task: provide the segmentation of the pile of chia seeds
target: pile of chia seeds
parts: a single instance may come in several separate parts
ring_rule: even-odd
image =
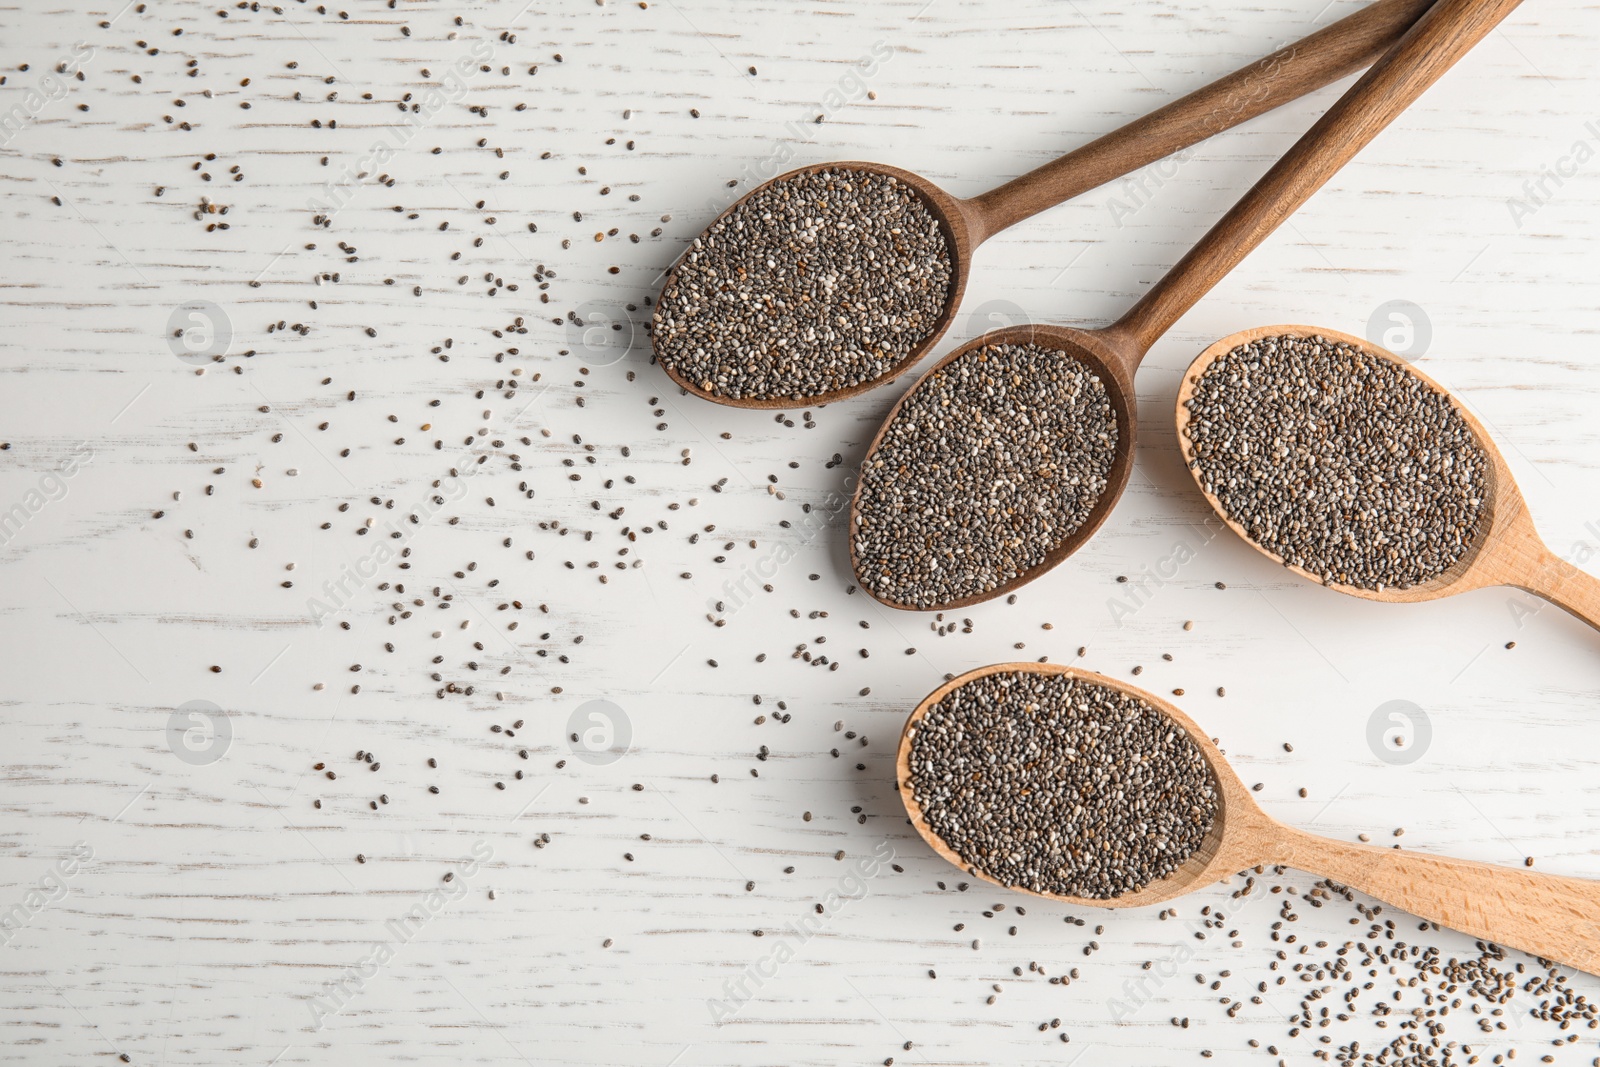
[[[989,594],[1039,566],[1086,521],[1107,486],[1119,438],[1115,414],[1105,383],[1092,370],[1063,352],[1032,345],[996,345],[972,350],[921,380],[903,403],[863,471],[854,533],[859,582],[876,597],[890,603],[927,609]]]
[[[1203,843],[1219,811],[1219,791],[1203,753],[1181,726],[1141,699],[1101,685],[1065,676],[1000,671],[958,687],[927,712],[912,734],[909,787],[930,829],[976,870],[1010,887],[1089,899],[1112,899],[1137,890],[1178,870]]]
[[[1275,336],[1245,344],[1213,362],[1194,384],[1187,434],[1201,484],[1253,541],[1284,561],[1329,582],[1370,590],[1407,589],[1446,573],[1476,540],[1490,461],[1449,397],[1396,363],[1354,346],[1322,337]]]
[[[756,191],[697,238],[681,259],[656,308],[652,336],[657,359],[679,377],[716,396],[733,400],[803,399],[825,395],[883,377],[932,333],[947,303],[952,272],[951,252],[936,220],[913,189],[893,177],[862,171],[832,169],[798,176]]]

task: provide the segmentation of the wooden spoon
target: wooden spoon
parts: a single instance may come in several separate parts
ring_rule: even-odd
[[[907,610],[953,610],[1008,593],[1045,573],[1081,547],[1098,530],[1126,487],[1134,455],[1136,424],[1133,377],[1148,350],[1172,325],[1393,120],[1516,7],[1522,0],[1440,0],[1387,52],[1129,312],[1112,325],[1092,330],[1043,325],[1013,327],[985,334],[945,357],[897,402],[870,445],[861,470],[870,470],[884,439],[910,398],[939,380],[942,369],[991,345],[1031,344],[1061,352],[1094,372],[1106,386],[1117,422],[1116,450],[1105,488],[1085,520],[1045,552],[1040,563],[991,588],[941,603],[908,603],[877,591],[874,571],[882,562],[861,558],[863,477],[853,493],[849,535],[852,568],[861,587],[886,605]],[[1018,482],[1026,472],[1008,472]]]
[[[1360,891],[1431,922],[1595,974],[1600,974],[1600,882],[1532,873],[1525,870],[1327,839],[1278,823],[1262,810],[1213,742],[1179,708],[1134,687],[1094,673],[1065,666],[1031,663],[1003,663],[972,670],[934,690],[911,714],[902,733],[896,765],[897,787],[915,829],[940,856],[978,878],[1002,885],[954,852],[930,827],[911,789],[911,741],[922,718],[952,691],[986,675],[1008,672],[1066,676],[1140,698],[1183,728],[1204,754],[1220,794],[1218,813],[1208,836],[1185,864],[1171,874],[1136,891],[1111,899],[1090,899],[1007,888],[1083,907],[1133,908],[1163,902],[1253,867],[1282,864]]]
[[[864,162],[836,162],[800,168],[771,179],[730,206],[718,219],[738,209],[749,197],[801,175],[839,168],[893,176],[917,193],[942,229],[953,266],[944,309],[931,332],[906,356],[877,379],[813,396],[735,399],[708,390],[681,373],[655,349],[664,369],[683,389],[705,399],[735,407],[773,409],[826,403],[854,396],[903,373],[933,347],[951,323],[960,304],[974,251],[984,240],[1022,220],[1161,159],[1327,85],[1374,62],[1421,16],[1433,0],[1376,0],[1358,12],[977,198],[959,200],[919,175],[890,166]],[[670,293],[678,277],[675,269],[663,283],[662,299]]]
[[[1556,604],[1593,627],[1600,629],[1600,580],[1555,555],[1540,538],[1507,464],[1480,421],[1458,403],[1454,407],[1491,463],[1485,481],[1485,494],[1474,539],[1453,566],[1433,579],[1405,588],[1366,589],[1322,578],[1284,560],[1251,538],[1242,526],[1229,517],[1220,500],[1204,488],[1189,435],[1190,413],[1187,404],[1199,379],[1214,360],[1259,338],[1272,336],[1321,337],[1346,344],[1395,363],[1442,394],[1449,392],[1410,363],[1381,347],[1351,335],[1311,326],[1290,325],[1252,328],[1226,337],[1206,348],[1187,369],[1177,400],[1178,439],[1187,465],[1208,502],[1227,525],[1259,551],[1298,574],[1340,592],[1372,600],[1407,603],[1436,599],[1489,586],[1508,585],[1526,590]]]

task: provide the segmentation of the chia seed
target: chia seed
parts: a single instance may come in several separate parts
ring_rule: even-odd
[[[892,176],[838,168],[799,174],[758,190],[712,224],[687,250],[663,289],[655,312],[652,338],[658,360],[681,379],[722,400],[806,400],[864,384],[888,374],[934,332],[947,303],[953,271],[950,251],[937,221],[914,190]]]
[[[881,601],[925,610],[987,596],[1036,569],[1086,521],[1106,489],[1116,450],[1119,429],[1106,385],[1095,372],[1063,352],[1029,344],[976,347],[919,381],[898,409],[864,468],[854,516],[857,581]]]
[[[1451,398],[1403,366],[1345,342],[1321,337],[1275,336],[1252,341],[1213,361],[1194,383],[1186,435],[1193,451],[1190,466],[1226,515],[1271,555],[1324,581],[1366,590],[1407,589],[1447,573],[1477,540],[1490,461]]]
[[[997,672],[963,684],[930,708],[911,734],[909,789],[931,831],[976,870],[1011,888],[1096,900],[1112,899],[1138,890],[1176,871],[1195,853],[1210,832],[1221,804],[1218,787],[1201,749],[1178,724],[1141,698],[1072,675]]]

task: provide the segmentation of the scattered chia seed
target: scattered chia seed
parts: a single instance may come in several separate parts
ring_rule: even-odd
[[[655,311],[652,336],[658,360],[678,377],[719,398],[731,400],[801,400],[825,395],[882,378],[933,332],[946,305],[952,274],[950,252],[937,222],[917,193],[896,178],[864,171],[831,169],[799,174],[754,192],[695,239],[664,287]]]
[[[234,348],[194,370],[209,383],[220,373],[244,376],[262,361],[249,343],[262,344],[260,355],[285,358],[269,389],[275,400],[269,405],[254,390],[214,394],[215,417],[197,425],[198,441],[168,443],[191,466],[174,485],[157,485],[162,506],[152,512],[153,500],[142,500],[153,526],[188,550],[210,542],[237,545],[241,540],[263,564],[255,571],[287,619],[315,599],[332,615],[316,614],[337,624],[320,630],[317,639],[331,659],[319,657],[315,671],[324,677],[332,662],[364,676],[349,694],[368,704],[380,694],[385,705],[402,706],[429,694],[460,704],[461,717],[431,716],[422,732],[368,710],[342,724],[363,732],[337,744],[338,756],[318,758],[311,768],[323,780],[309,795],[319,833],[352,821],[343,850],[329,853],[365,865],[374,901],[400,891],[409,896],[437,867],[380,863],[356,848],[378,847],[367,819],[400,817],[418,828],[536,811],[540,820],[561,819],[569,807],[591,817],[575,825],[553,826],[566,845],[583,835],[587,824],[599,835],[590,844],[615,840],[614,830],[640,842],[621,854],[629,872],[654,880],[675,878],[671,859],[664,865],[647,825],[669,855],[681,847],[682,826],[646,794],[643,781],[592,775],[578,759],[559,759],[581,735],[567,736],[566,715],[582,700],[594,665],[583,654],[599,655],[618,634],[611,627],[612,600],[618,612],[638,612],[645,585],[632,585],[633,571],[652,565],[678,575],[677,587],[697,590],[689,596],[695,604],[708,593],[717,598],[706,630],[698,631],[698,617],[682,620],[686,640],[696,648],[673,667],[681,692],[704,688],[706,669],[742,671],[751,656],[745,638],[794,647],[794,656],[755,654],[760,680],[739,683],[723,694],[742,706],[745,694],[763,714],[746,724],[740,712],[724,718],[714,705],[705,707],[707,722],[720,738],[672,784],[660,780],[675,802],[709,804],[703,793],[721,777],[714,770],[728,770],[730,789],[740,795],[717,798],[765,811],[776,796],[757,780],[754,793],[745,794],[732,751],[747,754],[742,762],[786,769],[786,776],[760,776],[769,780],[809,783],[779,813],[805,841],[774,841],[775,851],[751,854],[764,896],[774,866],[787,878],[786,889],[809,896],[808,876],[816,875],[830,855],[840,877],[862,841],[850,836],[851,825],[890,827],[870,784],[882,778],[890,754],[872,749],[858,731],[877,713],[893,706],[892,694],[871,705],[867,676],[845,679],[829,690],[804,686],[795,672],[812,666],[863,673],[881,666],[892,684],[896,669],[932,638],[900,634],[894,626],[871,628],[865,619],[839,618],[838,577],[821,565],[821,544],[811,545],[817,561],[791,564],[767,580],[763,564],[778,560],[784,549],[807,546],[825,528],[835,528],[846,499],[817,493],[815,477],[849,463],[841,453],[815,463],[799,445],[766,477],[766,503],[782,509],[776,531],[736,512],[745,487],[721,472],[696,477],[695,486],[712,482],[706,512],[716,512],[669,534],[665,517],[684,519],[683,508],[698,508],[700,500],[673,496],[689,484],[665,471],[665,461],[702,470],[709,457],[696,431],[668,430],[669,399],[652,396],[646,401],[627,366],[613,366],[590,344],[602,325],[630,339],[656,308],[655,302],[625,303],[583,322],[575,310],[583,296],[600,292],[562,294],[564,287],[600,283],[620,302],[661,266],[660,256],[627,256],[646,232],[651,240],[664,234],[624,204],[651,194],[648,171],[608,173],[607,148],[615,144],[618,158],[636,146],[620,129],[598,127],[592,142],[558,139],[560,150],[511,146],[510,154],[488,142],[498,126],[488,121],[488,107],[538,105],[519,80],[540,72],[531,55],[517,56],[517,34],[501,30],[494,65],[478,65],[465,99],[451,102],[462,114],[443,120],[442,144],[431,153],[444,156],[445,169],[373,176],[366,196],[393,197],[392,206],[369,205],[374,213],[315,214],[298,220],[298,190],[334,179],[353,157],[336,138],[283,159],[286,182],[251,188],[254,176],[212,154],[178,148],[160,158],[112,160],[117,167],[162,167],[158,175],[173,185],[154,188],[166,205],[180,204],[185,218],[198,200],[200,223],[221,240],[228,232],[244,235],[252,224],[251,205],[272,208],[272,214],[256,214],[256,237],[287,223],[285,237],[303,222],[324,232],[316,242],[295,238],[286,261],[245,283],[262,263],[235,259],[232,282],[244,283],[259,297],[242,301],[242,290],[225,299],[238,327]],[[702,366],[717,395],[771,398],[865,384],[901,368],[936,329],[947,307],[954,275],[945,237],[927,206],[909,186],[866,172],[837,169],[763,193],[771,198],[764,208],[752,198],[729,218],[718,222],[679,267],[681,276],[700,278],[700,290],[680,289],[675,306],[663,310],[675,330],[658,332],[657,344],[678,346],[662,357],[686,382],[694,376],[684,368]],[[1511,1035],[1504,1031],[1532,1019],[1548,1023],[1550,1044],[1578,1041],[1571,1031],[1591,1031],[1584,1039],[1582,1062],[1588,1062],[1598,1018],[1583,980],[1512,955],[1512,960],[1491,945],[1457,957],[1428,946],[1427,924],[1375,919],[1382,909],[1353,902],[1350,894],[1331,883],[1316,883],[1304,894],[1245,874],[1245,888],[1233,894],[1235,901],[1254,890],[1275,913],[1225,919],[1222,906],[1201,907],[1194,937],[1208,942],[1195,953],[1192,965],[1200,990],[1193,1007],[1184,1002],[1178,1010],[1196,1010],[1196,1023],[1218,1049],[1216,1059],[1231,1062],[1227,1035],[1207,1029],[1198,1009],[1214,995],[1230,1020],[1247,1003],[1240,1025],[1268,1025],[1292,1011],[1285,1056],[1305,1038],[1327,1046],[1320,1058],[1346,1067],[1498,1062]],[[1073,464],[1085,461],[1086,481],[1062,492],[1074,469],[1032,425],[1002,426],[1005,403],[953,400],[950,411],[930,405],[930,436],[900,442],[898,455],[919,461],[928,442],[946,444],[953,450],[943,461],[968,478],[967,468],[977,463],[970,500],[980,501],[954,514],[916,511],[919,498],[927,506],[949,507],[944,493],[914,498],[924,488],[913,481],[921,465],[872,472],[881,500],[898,506],[893,535],[925,534],[925,540],[908,553],[899,579],[909,584],[967,580],[973,586],[1007,569],[1026,570],[1031,564],[1006,538],[1045,536],[1058,542],[1085,521],[1077,516],[1105,491],[1094,487],[1094,463],[1065,448]],[[216,42],[202,42],[191,17],[183,50],[157,48],[168,31],[150,23],[160,5],[135,2],[117,24],[139,51],[117,45],[116,69],[103,73],[121,81],[124,66],[138,65],[147,53],[151,74],[183,62],[196,87],[187,103],[160,87],[177,69],[167,69],[138,99],[155,108],[206,118],[206,123],[177,122],[171,115],[160,116],[175,135],[227,137],[222,113],[211,108],[263,108],[263,123],[304,127],[319,139],[346,122],[357,140],[377,109],[408,111],[413,120],[422,106],[418,98],[440,80],[430,69],[410,70],[408,60],[388,68],[400,73],[362,93],[340,84],[329,72],[302,73],[277,84],[266,70],[252,71],[254,103],[229,98],[231,91],[215,77]],[[1087,938],[1084,920],[993,903],[954,930],[972,928],[958,943],[989,955],[973,969],[945,964],[944,991],[969,1003],[985,998],[1007,1017],[990,1021],[1034,1027],[1051,1046],[1068,1040],[1060,1018],[1028,1001],[1034,973],[1054,986],[1070,986],[1080,977],[1077,968],[1060,968],[1058,974],[1039,965],[995,956],[1037,941],[1020,937],[1022,923],[1035,922],[1034,935],[1048,922],[1050,933]],[[1129,712],[1086,690],[1073,704],[1092,708],[1088,720],[1076,706],[1063,722],[1019,710],[1004,718],[1009,691],[990,706],[999,738],[1020,744],[1039,736],[1044,767],[1084,775],[1085,805],[1107,822],[1117,814],[1102,812],[1108,795],[1101,783],[1124,773],[1133,792],[1166,764],[1131,763],[1126,769],[1099,760],[1139,744],[1139,731],[1108,737],[1096,724],[1119,724]],[[270,451],[276,445],[310,437],[336,469],[350,461],[346,482],[376,485],[371,475],[392,467],[393,496],[338,492],[339,483],[327,482],[338,495],[331,499],[315,487],[289,494],[288,485],[299,486],[300,470]],[[297,50],[308,40],[282,20],[283,11],[257,2],[220,5],[215,15],[233,41],[269,41],[269,26],[284,31],[283,40]],[[558,198],[524,204],[486,191],[493,203],[438,195],[429,174],[450,173],[481,179],[461,188],[488,187],[499,166],[518,166],[518,188],[545,189]],[[1090,880],[1133,875],[1126,852],[1136,859],[1153,849],[1150,838],[1128,833],[1132,846],[1102,829],[1100,839],[1121,849],[1062,854],[1078,864],[1069,873]],[[344,363],[335,379],[317,377],[296,347],[316,335],[327,347],[379,338],[370,348],[386,357]],[[1051,958],[1108,951],[1103,956],[1123,962],[1115,936],[1137,928],[1137,920],[1109,920],[1092,928],[1096,940],[1050,945]],[[380,325],[349,320],[349,312],[328,309],[358,307],[333,295],[350,282],[389,287]],[[349,21],[354,34],[375,34],[378,41],[394,24],[368,18],[374,13],[331,9],[320,4],[296,4],[296,16]],[[865,779],[842,793],[805,762],[844,759],[840,746],[823,755],[830,742],[850,749],[854,771]],[[849,412],[799,411],[775,415],[773,434],[804,428],[838,429]],[[261,656],[200,667],[249,679],[262,665],[275,663],[279,677],[295,669],[296,657],[267,662],[277,648],[263,646]],[[562,73],[582,74],[581,43],[563,44],[581,61],[565,68],[560,55],[548,56],[555,43],[544,31],[532,35],[544,70],[540,84]],[[50,153],[47,142],[68,124],[53,120],[32,132],[39,158],[68,172],[86,161]],[[396,364],[389,357],[437,360],[436,373],[412,379],[404,390],[391,388]],[[773,923],[752,931],[756,937],[778,936],[789,893],[768,902],[746,925]],[[1070,385],[1011,381],[1001,374],[991,387],[1015,397],[1037,388],[1050,404]],[[371,575],[337,566],[357,538],[368,556],[387,560]],[[557,858],[551,833],[535,833],[531,844],[542,856],[501,860],[517,878],[516,867]],[[1214,970],[1229,943],[1237,950],[1247,941],[1259,956],[1235,972]],[[941,617],[928,626],[941,639],[975,633],[974,620]],[[523,806],[549,781],[532,764],[553,765],[565,780],[537,809]],[[424,42],[428,55],[446,40],[448,16],[419,25],[418,40]],[[967,882],[953,883],[938,907],[984,906]],[[540,420],[548,424],[522,431],[513,429],[531,394],[545,397]],[[1331,913],[1342,895],[1366,922],[1326,913],[1314,933],[1313,913],[1295,914],[1301,904]],[[344,695],[325,682],[305,683],[304,662],[293,682],[327,698],[330,716]],[[1040,620],[1017,615],[996,645],[1024,648],[1014,638]],[[617,944],[596,925],[579,932],[585,951]],[[448,323],[452,337],[416,332],[412,313],[423,311],[425,320]],[[534,177],[528,171],[559,166],[586,177],[581,183]],[[961,454],[962,431],[988,426],[991,440]],[[1055,747],[1065,737],[1087,738],[1081,757],[1062,763],[1064,752]],[[736,894],[733,872],[708,867],[707,877],[722,881],[713,893]],[[214,505],[248,496],[256,511],[218,515]],[[290,521],[256,537],[246,521],[265,521],[270,512]],[[382,784],[353,774],[348,752],[361,744],[353,762],[385,777]],[[957,523],[972,520],[969,532],[957,530],[956,556],[939,556]],[[617,260],[566,259],[556,262],[562,250],[602,253]],[[1007,816],[1000,828],[1018,835],[1033,832],[1028,822]],[[1067,366],[1053,353],[1029,353],[1030,365]],[[929,952],[937,955],[948,924],[936,917]],[[1085,415],[1105,421],[1115,446],[1115,421],[1086,401]],[[29,443],[0,442],[0,454],[9,457],[30,452]],[[1027,644],[1071,651],[1053,635],[1032,637]],[[471,299],[496,297],[495,311],[473,314]],[[464,867],[442,876],[458,888],[473,880]],[[1517,1033],[1523,1056],[1546,1034]],[[648,150],[653,122],[629,129]],[[735,434],[707,426],[704,440],[731,441]],[[1160,674],[1149,649],[1121,652],[1127,658],[1143,658]],[[188,654],[217,659],[206,643],[189,644]],[[139,173],[125,174],[127,189],[150,188]],[[744,893],[755,903],[758,883],[738,875]],[[595,624],[587,641],[571,626],[580,620]],[[637,86],[607,83],[612,94],[637,94]],[[592,602],[593,583],[609,587],[608,600]],[[1006,767],[1000,773],[1014,777],[1038,773],[1033,768]],[[216,194],[215,185],[241,183],[238,195]],[[287,789],[304,761],[291,755],[290,781],[280,782]],[[523,258],[522,249],[548,258],[554,267]],[[745,729],[760,729],[767,744],[739,735]],[[984,783],[972,783],[962,796],[982,796]],[[1020,982],[1008,981],[1005,993],[995,979],[1007,971]],[[227,263],[208,282],[229,282]],[[641,645],[640,666],[650,672],[649,649]],[[512,299],[521,315],[504,314],[500,306]],[[1159,1023],[1140,1003],[1141,1024]],[[463,15],[454,15],[454,26],[470,37]],[[421,757],[414,747],[420,741],[438,758]],[[1176,862],[1176,852],[1157,854],[1156,863]],[[870,1056],[892,1066],[887,1047]],[[525,704],[532,726],[513,718]],[[827,732],[827,714],[847,714]],[[1160,739],[1181,752],[1187,739]],[[674,540],[684,559],[662,552]],[[571,870],[570,863],[545,870],[547,876]],[[793,730],[786,695],[800,717]],[[711,544],[719,519],[726,539]],[[754,436],[735,424],[742,446]],[[1063,623],[1061,642],[1079,638]],[[193,182],[215,182],[202,197]],[[584,591],[562,583],[574,577],[584,582]],[[1514,1065],[1517,1049],[1504,1050],[1503,1059]],[[472,492],[454,493],[471,475]],[[1125,979],[1101,970],[1114,987]],[[384,762],[367,746],[387,748]],[[1141,581],[1124,575],[1119,590]],[[787,620],[806,620],[791,635]],[[289,190],[290,201],[276,201],[276,191]],[[1006,365],[997,355],[983,371]],[[1031,693],[1022,702],[1050,705]],[[1048,478],[1038,476],[1046,464],[1056,464]],[[1011,1013],[1019,1006],[1032,1013],[1018,1019]],[[504,234],[518,236],[518,248],[505,242]],[[850,692],[863,699],[844,709]],[[709,117],[695,129],[727,120]],[[468,134],[463,123],[485,120]],[[251,57],[227,51],[241,65]],[[102,31],[113,28],[110,18],[98,22]],[[411,38],[411,26],[400,26],[399,35]],[[1133,807],[1126,820],[1146,817]],[[104,160],[92,161],[97,173],[108,165]],[[619,355],[625,345],[611,346],[608,355]],[[141,128],[133,114],[125,129]],[[195,292],[228,292],[222,285]],[[1034,416],[1046,428],[1053,416]],[[855,585],[844,585],[845,597],[856,593]],[[1277,1063],[1278,1047],[1265,1047]],[[545,596],[546,604],[532,601],[531,595]]]

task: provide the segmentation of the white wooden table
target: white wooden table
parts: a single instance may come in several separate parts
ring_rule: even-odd
[[[1270,960],[1270,908],[1239,916],[1237,941],[1188,937],[1202,906],[1231,907],[1226,885],[1180,902],[1178,925],[1145,912],[1084,915],[973,887],[911,836],[892,786],[892,744],[906,711],[948,671],[1045,654],[1167,691],[1217,736],[1272,814],[1326,833],[1511,864],[1600,878],[1600,639],[1575,619],[1504,589],[1407,609],[1361,602],[1290,580],[1242,543],[1205,534],[1203,505],[1177,459],[1169,413],[1181,369],[1211,339],[1252,324],[1303,321],[1370,335],[1386,301],[1408,300],[1427,317],[1411,353],[1493,427],[1551,544],[1580,563],[1599,552],[1600,129],[1591,4],[1546,0],[1518,12],[1158,344],[1139,380],[1144,440],[1131,493],[1095,543],[1019,597],[968,611],[973,632],[946,635],[850,595],[837,488],[901,384],[787,423],[682,397],[651,364],[642,331],[589,333],[551,321],[639,303],[687,240],[763,168],[842,158],[892,160],[965,195],[986,189],[1353,9],[1309,0],[1221,8],[1179,0],[817,3],[717,0],[399,3],[59,5],[0,3],[0,234],[0,490],[5,732],[0,748],[0,1060],[164,1064],[535,1063],[639,1064],[1110,1063],[1274,1062],[1251,1037],[1302,1063],[1323,1046],[1284,1034],[1293,989],[1225,1018],[1218,996],[1248,996]],[[1014,307],[1034,319],[1102,322],[1126,308],[1330,102],[1331,89],[1214,139],[1185,162],[1059,208],[986,245],[947,351]],[[1482,1051],[1588,1063],[1595,1039],[1559,1049],[1532,1023]],[[1394,700],[1412,703],[1413,762],[1368,743]],[[1130,1012],[1126,984],[1183,944],[1195,955]],[[1340,939],[1351,913],[1343,906],[1306,914],[1300,935]],[[1154,576],[1136,608],[1117,576]],[[849,70],[876,48],[888,55],[863,83]],[[1364,1016],[1338,1037],[1378,1045]],[[1446,932],[1422,935],[1454,953],[1471,943]],[[790,657],[802,642],[838,670]]]

